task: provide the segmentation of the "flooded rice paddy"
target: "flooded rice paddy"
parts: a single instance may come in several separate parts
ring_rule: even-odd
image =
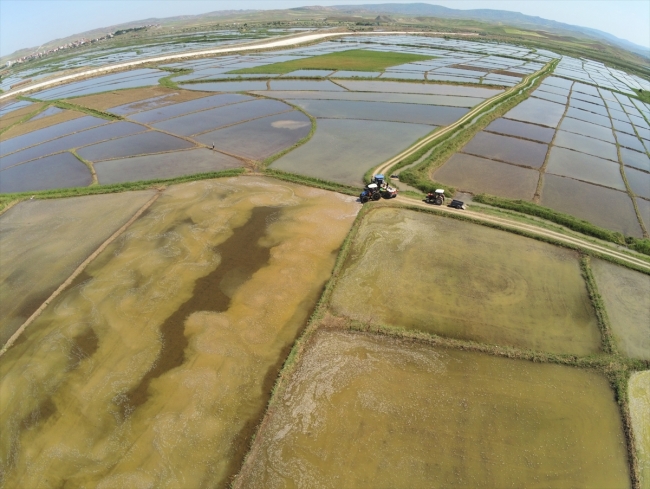
[[[609,187],[623,191],[626,190],[620,171],[620,166],[618,162],[611,161],[559,147],[555,145],[550,151],[546,171],[553,174],[570,177],[576,179]]]
[[[313,116],[317,118],[363,119],[436,125],[434,126],[448,125],[459,119],[469,111],[465,108],[380,102],[322,100],[306,101],[300,100],[289,100],[290,103],[297,105]]]
[[[434,180],[446,184],[454,186],[463,191],[474,193],[485,193],[517,199],[532,199],[539,179],[539,173],[535,170],[515,166],[475,156],[459,153],[455,153],[434,175]]]
[[[0,172],[0,193],[8,193],[88,186],[92,181],[92,174],[87,166],[70,153],[64,152],[5,169]]]
[[[456,85],[390,82],[341,80],[337,83],[352,91],[369,92],[405,93],[424,94],[465,96],[481,98],[490,98],[504,92],[500,89],[472,87]]]
[[[412,488],[417,487],[630,487],[625,442],[617,405],[607,380],[599,374],[563,366],[499,358],[477,353],[442,349],[396,339],[332,331],[317,332],[297,368],[291,375],[285,391],[275,404],[236,483],[236,487],[269,488],[309,487],[319,488],[358,487]]]
[[[565,105],[555,103],[548,101],[533,98],[529,98],[518,105],[505,114],[505,118],[556,128],[565,110]]]
[[[485,130],[490,132],[513,136],[540,142],[543,143],[550,143],[554,134],[554,129],[537,125],[500,118],[492,122]]]
[[[30,200],[19,203],[0,216],[0,347],[61,283],[65,281],[79,265],[115,231],[131,218],[153,195],[149,190],[124,194],[111,194],[50,200]]]
[[[644,371],[632,374],[628,386],[628,393],[631,418],[635,439],[640,472],[641,487],[644,489],[650,486],[650,419],[648,415],[650,412],[650,371]]]
[[[277,100],[259,99],[215,108],[178,117],[152,125],[159,129],[183,136],[189,136],[248,120],[291,110],[293,108]]]
[[[107,141],[89,146],[78,150],[78,154],[83,158],[90,161],[98,161],[154,153],[158,153],[191,148],[196,145],[186,140],[156,131],[151,131],[145,133],[128,136],[117,140]]]
[[[198,141],[209,146],[213,144],[217,150],[252,160],[262,160],[291,147],[310,133],[312,126],[311,120],[304,114],[298,111],[292,111],[247,122],[215,131],[203,134],[194,138]]]
[[[156,154],[103,161],[94,165],[99,184],[106,184],[174,178],[180,176],[219,171],[242,167],[243,162],[233,157],[203,148],[182,151]]]
[[[38,130],[8,139],[3,139],[0,145],[0,154],[3,156],[21,149],[38,144],[79,131],[100,125],[105,124],[106,120],[90,116],[85,116],[79,118],[49,127]]]
[[[548,147],[546,144],[485,132],[479,132],[469,143],[462,148],[462,152],[518,165],[539,168],[543,165]]]
[[[376,166],[405,149],[420,138],[431,132],[433,127],[426,125],[377,121],[322,119],[317,121],[317,129],[311,140],[274,162],[270,167],[344,184],[357,186],[362,183],[364,173],[369,169]]]
[[[592,267],[599,291],[604,301],[616,343],[621,353],[629,357],[650,360],[650,298],[650,276],[600,260],[593,259]]]
[[[9,487],[57,487],[63,485],[105,487],[224,487],[238,468],[253,429],[262,414],[277,372],[294,340],[309,315],[334,264],[335,255],[359,210],[354,198],[265,179],[245,178],[196,182],[170,187],[142,217],[91,263],[77,283],[61,295],[25,332],[24,340],[5,353],[0,369],[2,443],[0,447],[3,481]]]
[[[193,112],[227,105],[240,102],[253,100],[253,98],[245,95],[237,94],[221,94],[210,96],[162,107],[154,108],[150,110],[141,111],[129,117],[132,120],[145,123],[151,123],[183,115]]]
[[[627,236],[642,237],[642,232],[631,199],[627,193],[594,185],[569,178],[547,174],[544,177],[541,200],[542,205],[577,217],[588,221],[604,228],[620,232]]]
[[[600,337],[595,317],[580,270],[577,255],[573,252],[523,237],[508,235],[506,239],[503,232],[477,225],[417,212],[386,208],[373,211],[365,220],[356,236],[344,269],[332,295],[332,313],[357,319],[424,331],[450,337],[559,353],[587,354],[597,352],[600,346]]]

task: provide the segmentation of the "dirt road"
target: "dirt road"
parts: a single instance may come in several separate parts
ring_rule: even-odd
[[[650,272],[650,263],[642,259],[633,257],[628,254],[575,237],[568,236],[551,230],[546,229],[530,224],[521,223],[513,220],[483,214],[469,210],[459,210],[443,206],[434,206],[412,198],[402,196],[398,196],[396,199],[386,202],[432,209],[448,213],[461,213],[465,216],[478,221],[495,224],[511,229],[549,238],[564,243],[575,246],[623,261],[644,269]]]

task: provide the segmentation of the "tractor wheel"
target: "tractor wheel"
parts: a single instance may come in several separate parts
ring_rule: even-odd
[[[441,197],[437,197],[435,200],[435,204],[438,205],[442,205],[444,201],[445,200]]]
[[[363,196],[359,198],[361,199],[360,200],[362,204],[364,204],[368,202],[369,200],[368,196]]]
[[[372,199],[373,201],[377,201],[381,199],[381,194],[377,192],[372,195]]]

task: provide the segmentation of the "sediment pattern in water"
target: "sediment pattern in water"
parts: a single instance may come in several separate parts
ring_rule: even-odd
[[[595,315],[580,271],[577,253],[524,237],[516,236],[482,226],[412,211],[383,208],[374,211],[366,217],[356,236],[344,269],[332,295],[332,312],[359,320],[375,322],[424,331],[450,337],[559,353],[587,354],[597,352],[601,345]]]
[[[57,287],[65,281],[79,265],[119,228],[125,223],[154,195],[154,191],[138,191],[118,195],[110,194],[50,200],[30,200],[19,203],[0,217],[0,348],[7,341],[27,318],[32,315]]]
[[[244,178],[197,182],[170,187],[149,210],[95,260],[72,288],[62,294],[27,330],[23,340],[8,351],[0,366],[0,460],[5,487],[154,487],[158,488],[223,487],[239,467],[252,430],[259,420],[281,363],[309,314],[333,266],[335,256],[359,208],[351,197],[260,178]]]
[[[413,488],[455,487],[522,487],[533,488],[564,487],[630,487],[623,431],[616,402],[606,379],[596,373],[569,367],[500,358],[478,353],[434,348],[425,345],[378,336],[322,331],[317,333],[272,409],[235,486],[249,488],[318,488],[367,487]]]

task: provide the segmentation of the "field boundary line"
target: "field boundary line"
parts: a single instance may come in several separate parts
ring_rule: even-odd
[[[518,92],[527,88],[531,81],[542,75],[553,65],[553,60],[545,65],[542,69],[529,75],[518,84],[503,92],[485,100],[476,106],[466,114],[455,122],[450,125],[443,128],[422,139],[402,152],[375,168],[373,174],[383,173],[401,160],[413,154],[425,146],[435,141],[439,138],[446,136],[477,116],[489,105],[501,103]]]
[[[368,32],[312,32],[308,34],[294,35],[268,39],[254,42],[228,45],[220,48],[172,54],[122,63],[115,65],[109,65],[63,76],[0,94],[0,100],[71,81],[101,74],[124,70],[134,67],[154,63],[159,63],[198,57],[213,55],[269,49],[297,46],[304,43],[319,42],[328,38],[343,36],[368,35]],[[422,35],[422,32],[399,31],[390,31],[386,32],[373,32],[372,35]],[[447,35],[468,35],[476,36],[476,33],[443,33]],[[426,34],[436,34],[427,32]]]
[[[650,272],[650,264],[642,260],[614,250],[573,237],[532,225],[517,222],[494,216],[488,216],[470,211],[464,211],[460,214],[456,210],[451,210],[444,206],[433,206],[411,198],[400,198],[398,202],[404,205],[410,205],[425,209],[436,210],[445,213],[463,215],[473,220],[494,224],[552,239],[572,246],[576,246],[582,249],[611,257],[631,264],[644,269]]]
[[[129,219],[129,220],[116,231],[105,241],[88,257],[78,266],[65,282],[60,285],[22,325],[18,329],[9,339],[5,344],[0,351],[0,358],[8,350],[30,324],[39,317],[46,307],[62,293],[85,269],[88,265],[132,224],[159,198],[162,192],[158,191]]]

